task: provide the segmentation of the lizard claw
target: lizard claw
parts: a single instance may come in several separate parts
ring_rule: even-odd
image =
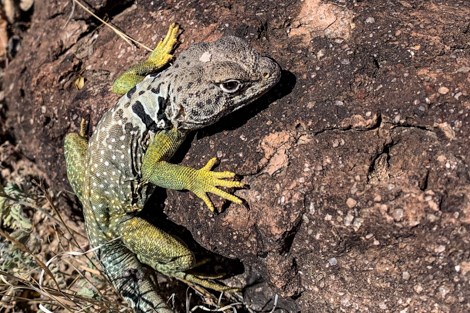
[[[242,200],[236,196],[229,193],[217,187],[236,188],[241,188],[246,185],[240,181],[226,180],[235,177],[235,173],[228,171],[218,172],[212,171],[213,166],[219,161],[214,157],[209,160],[205,166],[195,172],[196,177],[193,181],[193,185],[190,190],[205,203],[212,212],[215,212],[215,208],[207,194],[208,193],[212,193],[222,198],[238,204],[242,204]]]
[[[177,43],[177,39],[179,30],[179,26],[173,22],[169,28],[167,33],[164,39],[159,42],[156,47],[151,53],[147,61],[148,62],[154,64],[158,69],[170,61],[173,57],[171,53]]]
[[[87,139],[87,135],[88,131],[90,117],[88,113],[86,116],[82,117],[80,123],[79,136],[85,139]]]

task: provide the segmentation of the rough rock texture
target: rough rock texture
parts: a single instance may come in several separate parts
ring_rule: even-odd
[[[179,158],[183,163],[197,167],[216,154],[222,161],[219,169],[235,169],[250,185],[250,189],[236,192],[247,201],[245,206],[225,205],[223,213],[214,217],[189,193],[167,192],[164,211],[168,218],[188,229],[198,243],[209,251],[241,261],[246,269],[238,282],[246,283],[245,300],[253,309],[270,309],[278,294],[277,308],[292,312],[470,312],[470,18],[470,4],[467,0],[415,1],[272,1],[126,1],[116,5],[96,0],[89,2],[96,11],[139,41],[152,45],[164,34],[170,22],[179,22],[183,28],[181,50],[193,42],[215,39],[228,34],[247,38],[256,48],[277,60],[285,71],[280,85],[276,90],[248,108],[201,132],[183,150]],[[22,34],[22,49],[6,69],[5,80],[8,131],[25,154],[35,161],[48,177],[52,189],[67,190],[61,143],[66,132],[77,129],[80,116],[90,113],[93,125],[118,98],[109,92],[111,83],[120,71],[147,54],[130,46],[79,8],[71,15],[71,1],[57,0],[37,4],[30,29]],[[73,83],[80,75],[86,79],[84,89],[76,90]]]

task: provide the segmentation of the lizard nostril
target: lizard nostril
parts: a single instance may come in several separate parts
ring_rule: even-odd
[[[263,78],[268,79],[270,76],[270,72],[268,71],[263,71],[262,74]]]

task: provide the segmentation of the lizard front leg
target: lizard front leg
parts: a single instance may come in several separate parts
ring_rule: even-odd
[[[163,188],[178,190],[188,190],[194,193],[198,198],[199,196],[213,213],[216,209],[206,193],[212,193],[232,202],[241,204],[242,200],[218,187],[235,188],[245,187],[242,182],[232,180],[236,174],[228,171],[218,172],[211,170],[218,160],[215,158],[210,159],[205,166],[200,169],[194,169],[190,167],[174,164],[164,161],[175,152],[184,139],[184,134],[176,129],[168,131],[163,131],[157,134],[149,146],[144,156],[142,166],[142,179],[143,183],[149,182]]]
[[[172,52],[176,44],[179,30],[179,26],[173,23],[170,26],[166,36],[163,40],[159,42],[148,58],[144,62],[134,65],[118,77],[113,84],[112,91],[117,94],[122,95],[128,92],[132,88],[144,79],[145,76],[160,69],[168,63],[173,57]]]

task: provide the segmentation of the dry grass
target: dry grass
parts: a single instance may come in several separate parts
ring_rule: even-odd
[[[2,247],[0,257],[0,302],[6,312],[36,312],[40,310],[56,312],[107,312],[112,311],[131,312],[103,275],[97,262],[92,253],[84,251],[88,244],[82,226],[66,216],[61,216],[56,206],[58,196],[52,195],[38,185],[27,182],[23,183],[7,183],[0,191],[0,219],[2,223],[0,243]]]
[[[59,210],[56,206],[61,195],[55,195],[36,183],[31,176],[21,177],[14,170],[8,178],[17,181],[0,184],[0,300],[1,312],[132,312],[105,277],[92,251],[87,251],[88,243],[82,223],[75,221],[68,216],[60,213],[67,210]],[[235,294],[229,300],[222,301],[222,296],[218,299],[200,287],[193,286],[200,299],[195,302],[203,303],[195,306],[192,297],[194,293],[187,289],[185,302],[186,312],[237,312],[237,308],[244,307]],[[4,143],[0,148],[0,167],[6,150]],[[0,183],[6,180],[0,177]]]

